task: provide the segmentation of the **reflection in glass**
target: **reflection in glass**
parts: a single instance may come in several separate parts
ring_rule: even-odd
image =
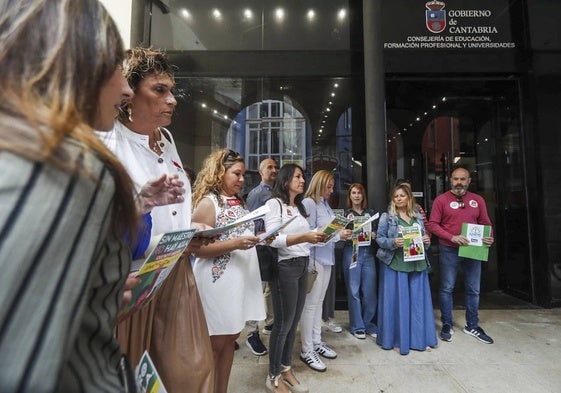
[[[206,0],[176,0],[170,2],[169,12],[165,13],[158,7],[153,7],[151,17],[151,37],[150,41],[153,46],[166,48],[170,50],[206,50],[210,51],[223,50],[348,50],[350,46],[349,21],[348,14],[349,2],[340,0],[322,0],[296,1],[285,3],[280,8],[278,2],[269,0],[248,0],[243,3],[221,0],[210,2]]]

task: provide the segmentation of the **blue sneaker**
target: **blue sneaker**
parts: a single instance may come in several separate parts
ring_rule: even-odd
[[[440,334],[439,336],[441,340],[449,342],[452,341],[453,330],[451,326],[447,324],[444,324],[441,329]]]
[[[258,331],[251,332],[248,336],[246,344],[250,349],[253,354],[257,356],[261,356],[267,354],[267,349],[260,339]]]
[[[482,328],[478,326],[476,327],[468,328],[468,326],[464,326],[463,332],[474,337],[480,341],[487,344],[491,344],[494,342],[492,338],[486,334]]]

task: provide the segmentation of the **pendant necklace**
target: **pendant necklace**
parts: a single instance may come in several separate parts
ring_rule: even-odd
[[[156,132],[154,129],[153,134],[153,142],[151,146],[151,148],[155,153],[159,155],[161,154],[161,150],[158,145],[158,141],[156,136]]]

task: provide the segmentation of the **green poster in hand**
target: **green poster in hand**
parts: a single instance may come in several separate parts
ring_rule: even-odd
[[[461,234],[469,240],[469,244],[464,246],[459,246],[458,256],[484,261],[488,261],[489,247],[481,241],[483,237],[489,237],[491,234],[491,226],[485,225],[463,223]]]

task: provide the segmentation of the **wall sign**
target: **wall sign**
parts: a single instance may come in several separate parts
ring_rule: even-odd
[[[511,38],[510,10],[508,0],[449,0],[445,1],[435,0],[428,1],[424,0],[395,0],[391,2],[385,2],[383,9],[383,21],[384,49],[453,50],[481,50],[514,49],[516,44]]]

